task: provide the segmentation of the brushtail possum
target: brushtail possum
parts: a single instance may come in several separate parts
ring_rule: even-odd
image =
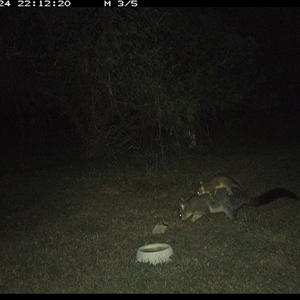
[[[208,193],[212,202],[216,201],[214,200],[215,197],[218,189],[222,188],[226,189],[229,195],[232,195],[232,186],[241,190],[242,189],[241,187],[235,180],[228,176],[227,176],[218,175],[213,177],[208,181],[206,182],[200,181],[200,185],[197,191],[197,195],[200,196],[205,194]]]
[[[253,198],[248,197],[243,191],[237,188],[232,187],[232,192],[233,193],[229,194],[226,188],[219,188],[216,192],[214,202],[212,202],[208,193],[199,196],[195,194],[190,197],[187,201],[181,201],[179,205],[178,215],[181,220],[185,220],[191,217],[191,221],[194,222],[195,221],[204,215],[209,218],[209,215],[215,213],[223,212],[229,219],[234,220],[236,219],[238,210],[244,205],[253,206],[259,206],[267,204],[279,198],[286,197],[294,199],[299,198],[294,193],[286,189],[280,188],[275,188],[266,192],[261,195],[257,197]]]

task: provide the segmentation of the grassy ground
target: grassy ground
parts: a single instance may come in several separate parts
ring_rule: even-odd
[[[110,162],[96,161],[87,163],[74,160],[67,163],[56,162],[37,168],[38,163],[22,160],[7,166],[1,177],[0,186],[1,197],[0,216],[0,293],[300,293],[300,217],[300,201],[285,198],[277,200],[263,207],[242,207],[235,222],[230,221],[224,214],[214,214],[210,222],[204,217],[193,223],[177,220],[177,208],[180,197],[185,197],[191,194],[200,179],[206,179],[218,172],[226,173],[241,183],[251,196],[256,196],[269,189],[276,187],[287,188],[300,196],[299,177],[299,147],[277,146],[246,149],[217,147],[212,151],[195,150],[178,156],[165,157],[163,165],[157,156],[128,155]],[[154,242],[170,243],[175,253],[172,262],[155,266],[135,262],[136,251],[140,246]],[[163,235],[151,235],[152,230],[157,223],[163,221],[170,225]]]

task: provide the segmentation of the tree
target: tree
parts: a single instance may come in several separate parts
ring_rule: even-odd
[[[109,154],[118,149],[125,151],[132,148],[177,147],[186,144],[191,126],[197,121],[210,121],[211,116],[218,110],[232,109],[242,104],[246,96],[256,87],[260,80],[259,72],[255,63],[256,44],[253,39],[235,34],[218,15],[202,9],[150,8],[126,9],[81,8],[70,10],[33,10],[34,19],[24,15],[20,18],[33,23],[45,33],[32,35],[29,31],[25,35],[33,48],[14,49],[14,53],[18,55],[23,51],[26,55],[38,57],[34,67],[38,73],[46,69],[52,80],[52,87],[45,92],[52,97],[48,101],[49,106],[58,106],[76,127],[89,156],[97,155],[104,150]]]

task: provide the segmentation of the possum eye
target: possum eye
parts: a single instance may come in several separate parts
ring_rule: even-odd
[[[180,219],[182,216],[182,215],[179,209],[178,210],[177,214]]]
[[[182,213],[179,207],[177,214],[179,219],[183,218],[182,217]]]

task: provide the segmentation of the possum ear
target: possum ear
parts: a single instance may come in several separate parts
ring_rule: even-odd
[[[183,198],[179,204],[180,207],[183,211],[185,208],[185,204],[183,202]]]

